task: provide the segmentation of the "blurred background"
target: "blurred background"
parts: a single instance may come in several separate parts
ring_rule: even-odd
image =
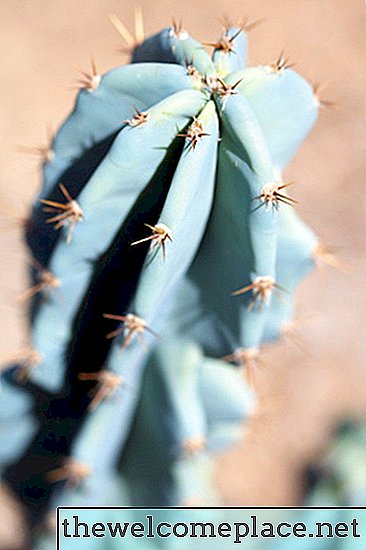
[[[218,461],[217,476],[226,505],[294,505],[301,502],[304,489],[304,467],[317,461],[328,445],[331,427],[346,416],[366,417],[366,340],[365,336],[366,316],[366,198],[363,188],[366,165],[366,94],[366,16],[364,0],[188,0],[184,1],[141,0],[147,34],[170,24],[173,16],[198,40],[213,42],[221,32],[220,19],[227,14],[233,21],[249,15],[252,20],[264,18],[263,23],[250,33],[250,65],[272,63],[283,48],[300,73],[314,82],[325,83],[322,98],[337,104],[332,108],[322,110],[316,127],[285,174],[285,180],[294,180],[293,196],[299,201],[298,211],[324,243],[336,247],[337,258],[348,268],[346,273],[321,264],[299,289],[294,338],[287,337],[281,342],[264,350],[262,363],[254,375],[259,397],[258,412],[251,422],[246,440]],[[73,106],[78,66],[89,72],[92,56],[100,73],[128,60],[122,50],[124,43],[107,18],[109,13],[116,13],[132,31],[134,3],[119,0],[0,0],[2,16],[0,22],[1,72],[0,107],[0,215],[1,266],[0,275],[1,332],[0,359],[23,348],[26,342],[25,317],[15,298],[26,288],[25,267],[26,256],[16,221],[25,214],[40,182],[39,157],[19,152],[22,147],[41,147],[46,145],[51,129],[55,130]],[[3,513],[0,536],[0,548],[10,548],[16,532],[20,537],[19,517],[3,489],[0,503]]]

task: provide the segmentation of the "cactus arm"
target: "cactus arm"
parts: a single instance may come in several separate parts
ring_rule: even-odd
[[[249,225],[252,247],[254,254],[253,271],[258,275],[263,274],[274,275],[274,267],[276,252],[277,213],[273,209],[267,213],[264,208],[254,208],[259,205],[253,201],[254,197],[258,196],[263,185],[275,180],[274,171],[264,137],[248,102],[238,94],[228,98],[222,111],[222,122],[230,141],[228,147],[223,147],[226,157],[234,170],[234,177],[241,178],[247,183],[251,199],[248,215],[249,219]]]
[[[235,71],[241,70],[245,67],[247,60],[247,55],[248,45],[246,33],[238,27],[232,27],[227,30],[227,36],[230,38],[234,37],[232,42],[233,46],[233,51],[226,52],[216,48],[213,53],[213,61],[216,69],[220,77],[225,77]]]
[[[91,261],[99,258],[109,244],[140,193],[147,184],[164,158],[165,149],[174,138],[178,128],[182,129],[193,114],[201,109],[205,101],[204,95],[192,90],[188,90],[174,95],[151,109],[151,117],[147,125],[136,128],[126,128],[120,133],[108,154],[79,197],[79,203],[87,218],[75,230],[73,241],[69,246],[65,241],[60,241],[53,256],[50,269],[62,282],[62,291],[64,296],[68,296],[67,302],[50,297],[49,301],[42,305],[34,325],[33,346],[47,357],[47,351],[53,348],[56,340],[60,357],[57,361],[57,353],[52,356],[52,368],[46,360],[33,372],[34,380],[50,388],[58,388],[62,382],[64,374],[62,355],[68,342],[71,338],[72,321],[86,291],[92,271]],[[140,156],[140,162],[131,165],[130,159]],[[97,208],[103,199],[103,208]],[[146,147],[146,143],[150,143],[152,147]]]
[[[160,250],[151,261],[147,257],[146,266],[143,270],[138,289],[134,302],[134,308],[145,319],[154,324],[154,316],[160,315],[160,309],[163,305],[167,295],[178,279],[182,277],[192,262],[203,235],[209,215],[213,200],[218,142],[218,122],[213,102],[211,100],[199,115],[199,119],[203,124],[204,129],[209,135],[203,138],[194,151],[188,139],[175,174],[160,219],[164,223],[172,230],[173,242],[168,244],[166,262],[162,261]]]
[[[226,80],[228,84],[232,85],[241,80],[236,89],[246,98],[256,116],[259,123],[276,169],[283,169],[293,157],[313,126],[317,118],[319,105],[311,85],[302,77],[291,69],[287,69],[278,74],[269,67],[256,67],[234,72]]]
[[[223,127],[222,139],[220,146],[215,202],[204,240],[190,272],[189,276],[199,289],[203,307],[219,326],[226,327],[226,345],[217,347],[218,340],[211,341],[211,349],[206,349],[207,353],[220,357],[232,352],[232,346],[255,347],[259,345],[266,312],[264,307],[261,311],[254,308],[249,312],[246,307],[251,296],[231,296],[232,292],[250,282],[254,276],[274,276],[277,238],[277,213],[260,208],[253,212],[253,197],[258,195],[263,184],[273,180],[273,171],[270,158],[260,130],[245,99],[238,94],[227,99],[221,115]]]
[[[131,63],[150,62],[154,62],[177,63],[185,67],[192,64],[203,76],[211,76],[215,74],[215,67],[210,57],[201,44],[189,36],[186,31],[181,31],[175,32],[173,28],[165,28],[160,32],[149,38],[134,50]]]

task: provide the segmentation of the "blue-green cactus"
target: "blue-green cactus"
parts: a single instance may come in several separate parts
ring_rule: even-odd
[[[203,47],[175,24],[135,47],[131,64],[87,77],[74,109],[53,140],[52,153],[43,167],[43,185],[26,227],[26,240],[33,260],[30,315],[32,348],[38,352],[38,361],[17,362],[3,374],[1,427],[8,435],[0,451],[4,478],[24,502],[32,518],[38,518],[57,504],[125,504],[156,505],[194,502],[207,503],[212,466],[211,452],[230,446],[237,439],[241,422],[250,412],[254,396],[230,362],[250,364],[263,343],[277,339],[292,313],[294,288],[312,267],[317,238],[298,218],[280,174],[316,121],[319,101],[311,85],[289,68],[282,56],[271,66],[244,69],[248,41],[243,28],[226,28],[210,57]]]
[[[360,420],[350,419],[337,427],[323,459],[316,465],[306,470],[306,476],[308,488],[305,498],[305,506],[335,506],[344,507],[355,506],[359,507],[365,506],[366,498],[366,475],[364,466],[366,457],[366,430],[365,423]]]

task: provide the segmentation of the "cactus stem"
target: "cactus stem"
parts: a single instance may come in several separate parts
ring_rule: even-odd
[[[145,112],[139,111],[139,109],[135,106],[133,106],[135,113],[134,111],[133,118],[131,119],[127,119],[122,121],[122,123],[126,124],[132,127],[137,127],[142,125],[146,123],[148,119],[150,113],[149,112]]]
[[[91,62],[91,71],[92,72],[88,73],[78,67],[77,68],[80,73],[82,77],[78,82],[78,88],[87,90],[88,92],[92,92],[96,90],[100,83],[101,79],[101,75],[98,73],[94,59],[92,57]]]
[[[89,412],[95,410],[100,403],[106,399],[111,398],[124,383],[123,377],[107,370],[103,370],[93,373],[79,373],[78,378],[83,381],[93,381],[97,382],[97,387],[90,392],[92,399],[88,407]]]
[[[186,439],[182,442],[182,446],[183,452],[186,457],[191,457],[199,453],[205,448],[207,443],[206,439],[202,436],[197,436],[195,437],[191,437]]]
[[[278,210],[280,201],[281,202],[292,207],[294,204],[298,204],[298,201],[280,192],[281,190],[286,188],[294,184],[294,182],[284,183],[279,184],[274,182],[270,182],[263,186],[259,195],[253,198],[253,200],[261,200],[263,205],[265,205],[265,209],[268,210],[274,208]]]
[[[287,292],[284,288],[278,285],[275,281],[273,277],[269,276],[258,276],[252,283],[241,288],[231,293],[232,296],[236,296],[252,291],[253,293],[253,299],[248,303],[248,308],[250,311],[257,302],[259,305],[259,309],[260,311],[263,305],[269,305],[270,300],[272,293],[278,291]],[[282,296],[277,296],[280,298]]]
[[[124,339],[122,345],[122,350],[126,348],[131,342],[135,336],[137,336],[141,344],[146,351],[147,347],[143,334],[146,330],[158,338],[158,335],[152,329],[148,327],[146,321],[136,315],[130,313],[124,316],[111,314],[103,314],[104,318],[115,320],[123,322],[123,326],[122,327],[111,332],[106,335],[107,340],[115,337],[124,332]]]
[[[347,265],[336,257],[335,253],[337,249],[328,245],[323,244],[325,243],[318,242],[315,246],[312,252],[312,258],[316,261],[324,263],[345,274],[349,274],[349,269]]]
[[[72,459],[68,459],[64,461],[64,465],[51,471],[47,473],[47,478],[50,483],[54,483],[62,481],[66,481],[67,487],[76,489],[75,488],[79,487],[84,480],[88,478],[92,475],[92,470],[90,466],[76,461]]]
[[[171,229],[163,223],[159,223],[154,226],[146,223],[143,224],[152,231],[151,235],[147,237],[131,243],[131,247],[151,240],[151,244],[149,252],[153,252],[157,247],[161,246],[164,262],[166,258],[166,242],[168,239],[171,243],[173,241]]]
[[[71,242],[74,229],[76,224],[84,219],[84,215],[82,210],[77,202],[71,196],[64,185],[60,183],[59,186],[63,195],[68,200],[66,204],[44,199],[39,199],[39,201],[47,207],[42,210],[46,212],[58,213],[45,221],[47,224],[51,223],[55,223],[54,230],[59,230],[61,227],[68,226],[67,239],[66,237],[67,243]]]
[[[210,136],[210,134],[204,132],[203,126],[201,122],[195,117],[193,117],[193,123],[189,127],[187,133],[178,133],[177,136],[182,137],[187,139],[191,142],[190,147],[194,150],[203,137]]]
[[[285,58],[284,55],[284,50],[282,50],[279,55],[278,57],[269,67],[271,71],[277,74],[282,74],[286,69],[294,67],[297,64],[293,63],[289,63],[289,58]]]

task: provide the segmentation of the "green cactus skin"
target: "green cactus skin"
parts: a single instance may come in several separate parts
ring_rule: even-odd
[[[277,339],[293,312],[293,290],[313,266],[313,252],[318,240],[296,215],[286,191],[280,191],[281,172],[292,158],[316,120],[319,104],[311,85],[279,60],[272,66],[245,68],[248,41],[242,28],[228,28],[223,36],[231,45],[228,52],[216,42],[212,59],[200,44],[175,25],[147,39],[132,52],[132,64],[114,69],[80,92],[73,111],[52,142],[52,157],[43,166],[43,187],[34,203],[25,237],[32,257],[62,283],[59,290],[49,289],[45,300],[38,292],[30,305],[31,345],[42,357],[23,385],[18,383],[19,364],[11,365],[2,376],[0,423],[9,435],[0,453],[4,479],[22,499],[32,520],[36,522],[57,504],[120,504],[159,505],[192,502],[207,503],[212,492],[212,453],[232,445],[239,436],[241,422],[250,414],[255,398],[235,367],[222,359],[228,356],[239,360],[247,353],[257,352],[263,343]],[[80,223],[63,226],[56,232],[51,217],[64,212],[55,210],[54,203],[71,204],[71,198],[81,208]],[[89,410],[98,392],[107,390],[98,377],[105,372],[121,376],[121,387],[110,389],[111,396]],[[88,465],[92,474],[83,481],[83,491],[69,485],[70,460]],[[37,282],[40,273],[34,267],[30,277]],[[120,332],[120,337],[106,338],[107,333]],[[276,298],[286,288],[286,301]]]

